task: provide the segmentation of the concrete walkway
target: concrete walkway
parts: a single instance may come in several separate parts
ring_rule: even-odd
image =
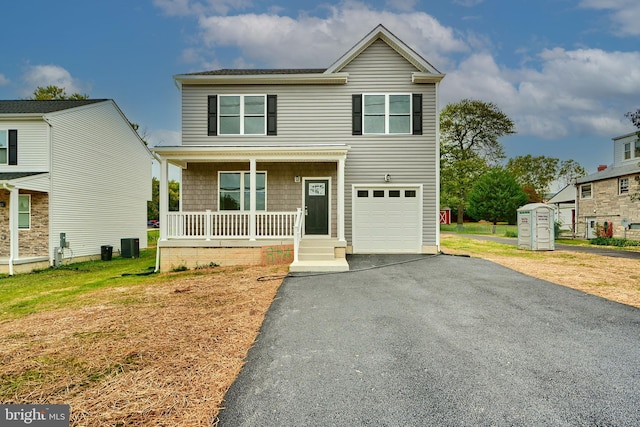
[[[536,279],[481,259],[440,255],[436,256],[350,256],[351,273],[286,278],[267,316],[255,346],[251,349],[245,367],[227,394],[219,426],[376,426],[545,425],[564,426],[591,425],[640,426],[640,310]]]

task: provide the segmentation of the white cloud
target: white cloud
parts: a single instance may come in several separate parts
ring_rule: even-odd
[[[0,86],[6,85],[10,82],[8,78],[7,78],[2,74],[0,74]]]
[[[607,10],[611,11],[610,18],[613,24],[612,32],[621,36],[636,36],[640,35],[640,7],[640,3],[636,0],[583,0],[579,3],[581,7],[602,10]]]
[[[396,13],[375,10],[361,2],[345,2],[336,7],[328,7],[328,16],[323,18],[305,15],[295,18],[270,14],[249,14],[230,16],[213,16],[201,17],[199,21],[203,43],[210,48],[231,46],[239,49],[246,62],[254,62],[266,67],[328,67],[367,33],[381,23],[409,45],[426,56],[437,69],[448,61],[447,53],[465,51],[469,48],[455,33],[451,28],[443,26],[434,18],[424,12],[406,13]]]
[[[631,109],[640,96],[640,53],[608,52],[597,49],[581,49],[569,51],[558,48],[542,51],[538,56],[537,68],[530,64],[528,68],[512,69],[498,66],[492,56],[487,53],[473,54],[448,73],[442,84],[442,105],[465,98],[478,99],[489,102],[494,102],[515,121],[519,133],[547,139],[561,138],[570,135],[599,135],[607,138],[630,131],[630,125],[622,115]]]
[[[76,79],[74,79],[68,71],[62,67],[55,65],[37,65],[29,67],[23,78],[26,84],[24,91],[24,95],[30,95],[38,86],[43,87],[50,85],[54,85],[64,89],[68,95],[75,93],[84,94],[83,85]]]
[[[453,3],[467,7],[472,7],[477,5],[483,2],[485,0],[453,0]]]

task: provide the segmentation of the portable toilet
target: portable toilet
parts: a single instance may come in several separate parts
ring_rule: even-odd
[[[532,203],[520,207],[517,211],[518,239],[518,249],[537,250],[555,250],[555,245],[554,227],[555,219],[555,212],[552,206],[541,203]]]

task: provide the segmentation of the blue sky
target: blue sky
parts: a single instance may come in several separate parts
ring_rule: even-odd
[[[22,0],[3,3],[0,31],[0,99],[28,98],[37,86],[53,84],[97,98],[113,98],[130,120],[140,125],[151,144],[177,144],[180,130],[180,97],[171,77],[176,74],[221,68],[328,67],[380,22],[447,75],[441,86],[441,106],[466,98],[494,102],[516,122],[518,134],[501,140],[509,157],[528,154],[578,160],[589,172],[612,161],[612,138],[635,130],[623,113],[640,109],[640,3],[636,0],[453,0],[449,1],[383,0],[378,1],[216,0]]]

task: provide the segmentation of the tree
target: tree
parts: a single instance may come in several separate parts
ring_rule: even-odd
[[[636,128],[640,129],[640,109],[636,110],[638,111],[633,112],[629,112],[625,114],[625,118],[626,116],[633,124]]]
[[[147,220],[159,220],[159,193],[160,183],[158,178],[152,176],[152,200],[147,202]],[[180,202],[180,182],[173,180],[169,180],[169,211],[178,211]]]
[[[505,168],[513,175],[529,196],[529,202],[542,202],[545,195],[549,190],[553,181],[559,181],[567,185],[571,183],[577,178],[586,175],[585,169],[573,160],[569,160],[561,161],[557,158],[542,156],[533,157],[529,154],[525,156],[518,156],[509,160]]]
[[[460,228],[463,223],[464,212],[472,185],[481,175],[505,157],[503,148],[498,140],[503,136],[516,133],[513,121],[494,104],[476,100],[465,99],[459,102],[447,105],[440,114],[441,150],[441,202],[457,208],[457,223]]]
[[[53,85],[48,85],[50,86],[42,87],[38,86],[30,99],[33,100],[82,100],[90,98],[88,95],[75,93],[67,96],[66,90],[57,86]]]
[[[493,168],[481,177],[475,184],[469,196],[469,214],[476,219],[487,220],[493,222],[493,234],[496,230],[496,225],[498,221],[504,221],[515,222],[517,211],[518,208],[527,202],[527,196],[513,175],[503,168]]]

